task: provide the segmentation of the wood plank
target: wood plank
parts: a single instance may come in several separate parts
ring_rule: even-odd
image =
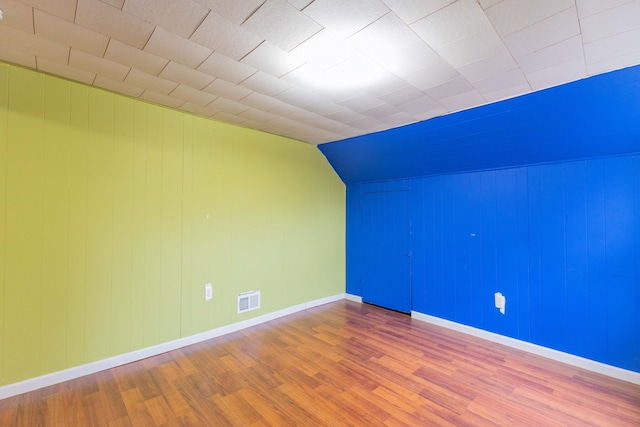
[[[373,306],[346,301],[338,301],[205,342],[33,392],[0,401],[0,425],[23,426],[39,425],[176,426],[240,425],[245,426],[341,425],[394,426],[547,426],[564,425],[629,427],[640,425],[640,386],[597,374],[460,333],[413,320],[409,317]]]

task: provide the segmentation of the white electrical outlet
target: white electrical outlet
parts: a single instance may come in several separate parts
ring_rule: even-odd
[[[506,300],[505,296],[500,293],[501,292],[497,292],[494,294],[495,300],[495,307],[499,309],[502,314],[505,314]]]
[[[205,286],[205,301],[210,301],[212,298],[212,284],[210,283],[206,283]]]

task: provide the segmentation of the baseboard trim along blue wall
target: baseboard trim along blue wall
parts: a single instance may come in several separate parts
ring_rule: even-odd
[[[569,354],[515,339],[457,323],[413,311],[411,315],[414,319],[460,332],[503,345],[573,366],[619,379],[628,382],[640,385],[640,373],[622,369]]]
[[[640,372],[640,154],[476,172],[450,174],[405,180],[405,187],[411,190],[411,204],[406,216],[411,225],[411,310],[421,313],[635,372]],[[367,266],[362,245],[361,195],[384,188],[384,183],[350,184],[347,189],[347,294],[362,295],[362,273]],[[500,292],[507,298],[504,315],[494,305],[494,292]]]

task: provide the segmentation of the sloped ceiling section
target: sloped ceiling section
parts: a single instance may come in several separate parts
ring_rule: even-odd
[[[4,18],[0,23],[0,60],[25,66],[130,96],[211,118],[319,144],[402,126],[640,63],[640,0],[171,0],[0,0]]]
[[[395,129],[321,145],[320,149],[346,184],[391,180],[456,172],[483,170],[640,152],[640,66],[635,66],[503,101]]]

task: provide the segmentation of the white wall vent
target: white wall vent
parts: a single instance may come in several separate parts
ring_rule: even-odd
[[[238,295],[237,310],[238,314],[253,310],[260,308],[260,291],[248,291]]]

